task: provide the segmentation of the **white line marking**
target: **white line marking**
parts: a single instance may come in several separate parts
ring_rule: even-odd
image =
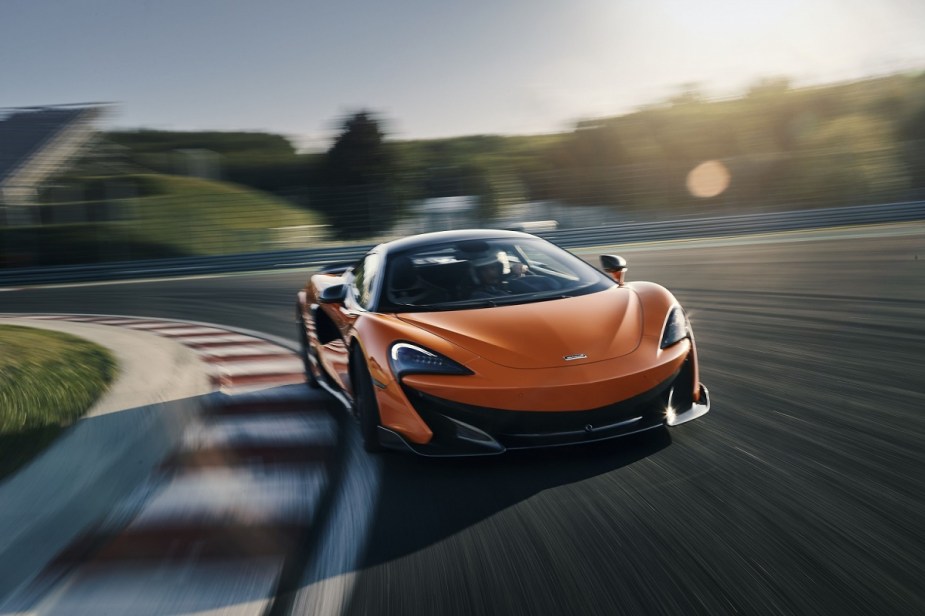
[[[247,376],[255,376],[277,374],[283,375],[290,374],[301,374],[305,371],[301,360],[297,357],[288,357],[290,358],[244,361],[217,365],[217,374],[232,378]]]
[[[314,413],[284,414],[268,414],[220,417],[212,417],[206,424],[189,428],[183,439],[185,449],[250,445],[331,445],[336,443],[337,432],[335,420],[326,412],[319,411]]]
[[[193,471],[176,476],[159,492],[148,501],[128,529],[182,525],[190,522],[215,524],[219,526],[230,523],[260,524],[282,522],[305,522],[313,518],[323,489],[327,481],[327,474],[321,466],[299,467],[255,466],[251,467],[217,468]]]

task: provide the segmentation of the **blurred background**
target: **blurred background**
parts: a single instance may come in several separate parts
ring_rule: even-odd
[[[541,232],[619,224],[922,200],[925,188],[925,45],[916,34],[925,23],[925,9],[917,2],[897,0],[871,5],[823,1],[769,3],[688,2],[616,3],[585,0],[569,7],[519,2],[499,7],[486,2],[439,11],[415,1],[386,9],[361,2],[326,9],[293,3],[201,2],[127,5],[107,0],[79,3],[13,1],[0,6],[0,78],[0,267],[9,268],[280,251],[382,240],[417,232],[485,226]]]

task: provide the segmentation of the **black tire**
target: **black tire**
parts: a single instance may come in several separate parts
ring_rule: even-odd
[[[300,350],[300,356],[303,362],[305,372],[308,386],[313,389],[320,388],[320,384],[317,378],[312,371],[312,365],[309,356],[310,349],[305,328],[305,324],[300,310],[297,307],[297,323],[299,332]]]
[[[364,448],[367,452],[378,452],[382,450],[378,435],[378,427],[380,423],[379,411],[371,376],[364,357],[358,350],[354,349],[351,356],[351,376],[353,381],[354,405],[354,411],[358,420]]]

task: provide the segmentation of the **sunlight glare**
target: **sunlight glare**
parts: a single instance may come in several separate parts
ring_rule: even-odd
[[[671,13],[679,24],[701,36],[711,36],[748,35],[761,33],[775,28],[787,19],[801,5],[793,0],[786,0],[743,2],[739,0],[664,0]]]
[[[701,163],[689,172],[686,184],[690,193],[699,198],[709,198],[717,196],[725,191],[728,187],[731,179],[731,175],[728,169],[722,162],[714,160]]]

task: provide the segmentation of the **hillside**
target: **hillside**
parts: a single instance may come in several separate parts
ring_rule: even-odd
[[[110,181],[118,186],[121,193],[116,199],[83,201],[72,203],[46,200],[40,212],[45,224],[0,228],[0,265],[22,266],[96,262],[148,258],[210,255],[264,251],[302,247],[318,238],[323,220],[317,215],[274,196],[243,186],[217,181],[153,173],[78,178],[86,194],[102,193]],[[55,221],[64,210],[74,222]]]
[[[323,222],[317,215],[266,193],[234,184],[197,178],[152,174],[135,176],[143,187],[145,194],[136,200],[135,208],[139,224],[134,226],[142,233],[145,241],[166,247],[175,252],[200,255],[269,250],[279,248],[281,244],[293,243],[296,233],[292,228],[319,225]]]

